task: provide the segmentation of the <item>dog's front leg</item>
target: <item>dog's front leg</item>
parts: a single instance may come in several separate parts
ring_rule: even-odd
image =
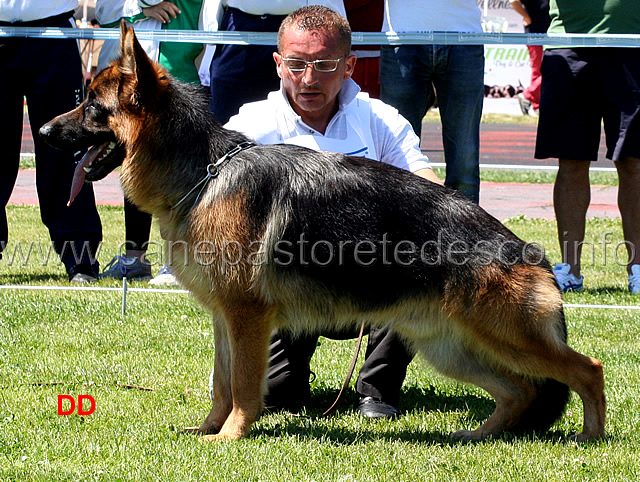
[[[220,340],[228,352],[227,356],[218,356],[219,350],[218,346],[220,329],[216,329],[216,360],[214,376],[214,407],[203,427],[208,424],[215,426],[226,415],[226,419],[217,434],[204,436],[205,440],[237,439],[248,434],[252,424],[259,416],[263,408],[263,401],[265,390],[265,377],[268,361],[268,349],[275,309],[258,302],[243,300],[243,303],[234,303],[225,312],[227,326],[220,338],[227,338]]]
[[[215,351],[213,389],[214,397],[213,406],[209,414],[197,432],[204,434],[213,434],[218,433],[226,420],[232,409],[231,370],[231,362],[229,340],[226,322],[222,316],[218,315],[213,315],[214,341]]]

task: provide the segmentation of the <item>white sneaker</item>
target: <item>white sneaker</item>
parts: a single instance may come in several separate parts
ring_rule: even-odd
[[[156,276],[156,277],[149,281],[150,285],[163,286],[180,286],[180,284],[168,265],[164,265],[160,270]]]
[[[569,273],[571,268],[569,264],[565,263],[555,264],[553,271],[557,285],[563,293],[569,291],[581,291],[583,288],[583,283],[584,277],[576,278],[575,275]]]
[[[516,96],[519,103],[519,105],[523,115],[530,115],[531,113],[532,102],[527,99],[526,99],[522,93],[520,93]]]
[[[640,264],[636,264],[631,266],[631,273],[629,276],[629,282],[628,286],[629,290],[632,294],[640,294]]]

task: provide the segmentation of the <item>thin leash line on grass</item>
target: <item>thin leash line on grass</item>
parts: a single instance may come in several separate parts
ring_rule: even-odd
[[[10,389],[16,386],[40,386],[44,387],[64,385],[67,386],[74,386],[81,385],[87,387],[114,387],[144,391],[155,391],[154,388],[116,382],[71,381],[67,382],[59,381],[54,382],[26,382],[11,386],[0,386],[0,390]]]
[[[84,291],[107,292],[116,292],[123,293],[123,287],[88,287],[66,286],[18,285],[0,285],[0,290],[27,290],[44,291],[48,290],[55,291]],[[568,303],[564,303],[562,307],[569,308],[608,309],[631,310],[640,310],[640,306],[632,305],[614,305],[592,304]],[[126,287],[127,292],[154,293],[185,294],[190,294],[189,290],[173,289],[141,288],[134,288]]]

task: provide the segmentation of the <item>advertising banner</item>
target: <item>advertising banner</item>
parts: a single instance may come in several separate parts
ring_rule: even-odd
[[[520,85],[526,88],[530,82],[530,63],[528,51],[526,45],[485,45],[485,85],[492,86],[504,86],[511,85],[516,87]],[[478,4],[483,13],[483,29],[490,32],[523,32],[522,18],[511,6],[509,0],[478,0]]]

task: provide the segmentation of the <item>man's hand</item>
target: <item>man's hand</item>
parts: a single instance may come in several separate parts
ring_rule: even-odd
[[[177,18],[177,15],[181,13],[180,9],[174,4],[169,1],[164,1],[159,4],[152,7],[143,8],[142,10],[143,14],[147,17],[151,17],[163,23],[169,23],[173,19]]]
[[[525,27],[530,25],[532,22],[531,18],[528,13],[526,9],[520,0],[510,0],[511,5],[515,11],[519,13],[523,18],[523,24]]]
[[[443,181],[438,178],[434,171],[430,168],[425,168],[414,172],[414,174],[426,179],[432,182],[443,185]]]

